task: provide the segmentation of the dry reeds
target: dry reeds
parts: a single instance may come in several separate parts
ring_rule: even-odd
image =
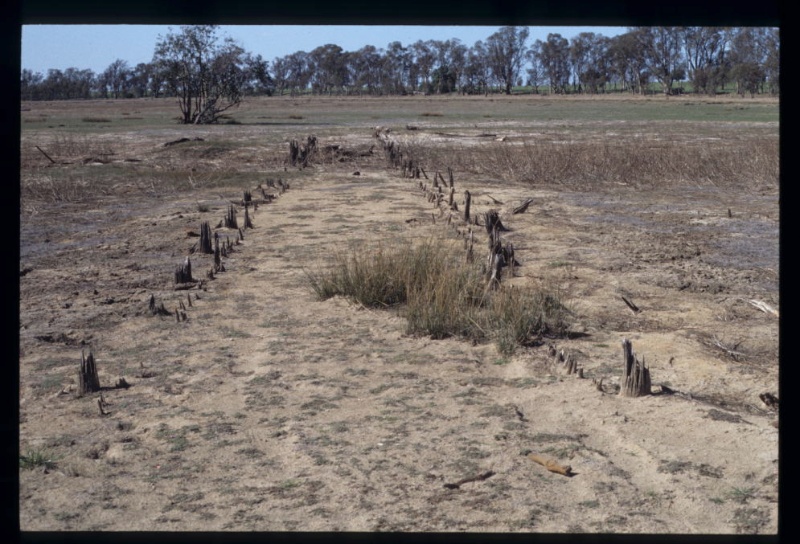
[[[751,187],[763,184],[777,186],[779,179],[779,144],[777,140],[763,140],[750,138],[721,143],[700,141],[690,142],[627,139],[623,141],[583,141],[551,142],[525,141],[519,144],[497,143],[460,149],[457,153],[460,169],[475,174],[498,176],[515,181],[586,187],[606,183],[624,184],[637,187],[673,185],[706,185]],[[418,158],[429,168],[440,168],[453,162],[453,149],[430,146],[417,151]]]

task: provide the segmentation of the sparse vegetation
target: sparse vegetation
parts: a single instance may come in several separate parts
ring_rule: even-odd
[[[333,266],[328,271],[306,273],[312,288],[321,301],[340,294],[368,307],[389,307],[404,304],[401,313],[407,318],[409,334],[426,335],[439,339],[454,336],[476,341],[494,340],[502,354],[512,354],[517,346],[525,345],[541,335],[558,336],[567,331],[569,312],[562,302],[559,293],[551,293],[529,288],[502,288],[495,291],[487,290],[487,281],[479,265],[465,263],[462,253],[451,246],[429,240],[418,244],[367,250],[359,249],[335,255]]]
[[[29,470],[41,467],[48,470],[54,470],[57,466],[57,457],[49,450],[41,448],[27,448],[24,453],[20,453],[19,458],[19,466],[23,469]]]

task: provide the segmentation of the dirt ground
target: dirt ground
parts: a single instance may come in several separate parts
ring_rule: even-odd
[[[22,530],[202,531],[431,531],[581,533],[777,533],[778,521],[778,414],[758,397],[763,393],[778,394],[778,316],[751,303],[757,300],[778,311],[778,189],[733,192],[714,187],[634,191],[622,186],[579,192],[556,187],[515,185],[456,175],[456,193],[472,192],[474,213],[498,208],[521,265],[506,283],[558,287],[575,316],[570,335],[503,357],[493,345],[408,336],[399,311],[368,310],[340,298],[319,302],[309,286],[307,272],[328,265],[333,253],[408,238],[458,242],[456,217],[450,224],[426,201],[415,180],[403,179],[376,154],[354,163],[318,165],[298,173],[289,168],[290,189],[253,213],[254,227],[223,261],[225,270],[192,291],[173,290],[173,273],[196,241],[201,221],[216,225],[242,190],[226,186],[163,194],[124,183],[88,202],[22,205],[20,249],[20,453],[35,449],[50,452],[56,465],[20,471],[20,525]],[[654,395],[634,399],[617,395],[624,337],[651,369]],[[99,394],[75,397],[81,352],[90,345],[98,363],[105,415],[100,415]],[[575,355],[584,377],[564,374],[550,354],[548,343]],[[188,319],[151,315],[148,304],[151,294],[171,312],[182,303]],[[571,478],[545,469],[526,455],[533,452],[572,468]],[[205,278],[214,257],[191,254],[194,277]],[[510,212],[527,197],[534,201],[524,214]],[[368,148],[372,136],[365,132],[356,143]],[[216,228],[222,236],[237,237],[234,229]],[[122,377],[130,387],[114,387]]]

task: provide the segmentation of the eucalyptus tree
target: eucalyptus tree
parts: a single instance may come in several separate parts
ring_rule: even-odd
[[[572,66],[574,80],[573,87],[579,92],[596,93],[603,89],[609,78],[608,69],[608,47],[609,41],[607,37],[591,32],[583,32],[572,38],[569,50],[570,61]]]
[[[150,63],[138,63],[130,72],[128,80],[127,90],[128,96],[132,96],[138,98],[147,96],[149,90],[152,68]]]
[[[269,71],[269,63],[260,55],[254,55],[247,54],[245,57],[244,68],[245,74],[243,90],[246,94],[253,95],[264,95],[271,96],[275,90],[275,83]]]
[[[463,83],[462,91],[468,94],[481,93],[488,94],[491,81],[491,71],[489,67],[487,49],[485,43],[479,40],[469,49],[466,54],[465,65],[462,77]]]
[[[682,32],[682,39],[689,80],[691,81],[694,92],[714,95],[721,84],[724,77],[728,33],[722,27],[683,27]]]
[[[44,81],[44,77],[41,73],[26,69],[21,70],[20,85],[20,100],[40,100],[42,91],[42,82]]]
[[[382,86],[386,92],[393,94],[406,94],[411,88],[411,84],[410,80],[413,63],[412,53],[408,48],[404,47],[400,41],[396,41],[389,43],[384,55],[384,66],[382,72]]]
[[[413,90],[420,89],[427,94],[431,92],[432,88],[430,82],[435,61],[434,41],[430,40],[425,41],[419,40],[410,46],[414,61],[411,77]]]
[[[660,82],[663,94],[670,95],[673,82],[685,76],[685,68],[682,45],[681,27],[674,27],[658,26],[656,27],[638,27],[636,35],[639,47],[644,54],[645,62],[652,76]]]
[[[594,45],[595,38],[595,34],[591,32],[583,32],[572,38],[569,48],[569,57],[572,68],[573,76],[573,89],[579,92],[583,92],[583,79],[591,49]]]
[[[366,88],[367,94],[377,94],[381,85],[381,73],[384,63],[384,58],[381,51],[371,45],[367,45],[357,51],[346,54],[346,63],[349,81],[360,95]]]
[[[527,83],[531,88],[533,93],[539,94],[539,88],[545,80],[545,71],[541,59],[541,54],[542,40],[536,40],[527,52],[527,65],[528,67],[526,71],[527,77]]]
[[[279,96],[283,95],[284,90],[287,88],[289,80],[289,63],[286,57],[276,57],[271,64],[271,71],[276,91],[275,91]]]
[[[766,66],[768,58],[777,54],[770,55],[768,46],[769,28],[745,27],[734,30],[731,41],[730,52],[731,69],[730,74],[732,79],[736,82],[737,90],[741,96],[748,92],[752,97],[763,88],[767,78]]]
[[[171,32],[157,41],[153,62],[164,70],[168,88],[177,97],[182,116],[181,121],[185,124],[203,124],[216,122],[225,111],[240,104],[246,77],[246,52],[228,37],[220,44],[217,35],[217,27],[213,25],[182,26],[178,32]]]
[[[311,77],[311,64],[309,60],[309,54],[303,51],[298,51],[287,56],[286,59],[288,71],[288,85],[291,96],[301,93],[308,88]]]
[[[562,94],[567,92],[571,68],[569,60],[569,41],[558,33],[549,33],[545,42],[538,41],[537,47],[539,59],[543,67],[549,82],[551,93]]]
[[[312,91],[319,94],[332,94],[335,90],[340,93],[349,83],[347,77],[347,56],[341,47],[335,44],[327,44],[316,48],[308,54]]]
[[[651,76],[646,61],[644,52],[640,45],[640,30],[633,30],[610,38],[608,50],[608,68],[610,77],[621,82],[623,91],[628,91],[632,93],[645,93]]]
[[[505,94],[510,95],[513,87],[517,81],[527,48],[526,42],[529,36],[529,29],[525,27],[505,26],[487,38],[488,63],[495,79],[503,85]]]
[[[123,96],[131,76],[131,71],[126,60],[116,59],[98,76],[98,85],[101,96],[104,98],[112,97],[117,99]]]
[[[768,28],[764,37],[764,44],[765,50],[764,65],[765,75],[771,94],[778,94],[780,90],[780,36],[778,28]]]

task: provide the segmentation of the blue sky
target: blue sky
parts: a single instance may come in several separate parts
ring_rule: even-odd
[[[168,34],[170,27],[166,25],[22,25],[21,68],[44,74],[51,68],[63,70],[70,67],[101,72],[116,59],[126,60],[130,66],[150,61],[159,35]],[[501,27],[494,26],[267,26],[222,25],[219,35],[233,37],[247,50],[269,61],[301,50],[310,51],[319,46],[331,43],[341,46],[345,51],[355,51],[366,45],[384,48],[393,41],[399,41],[406,46],[419,40],[459,38],[465,45],[472,46],[477,40],[484,40]],[[584,31],[610,36],[626,32],[626,27],[531,26],[529,44],[538,39],[545,41],[548,33],[558,33],[569,40]]]

